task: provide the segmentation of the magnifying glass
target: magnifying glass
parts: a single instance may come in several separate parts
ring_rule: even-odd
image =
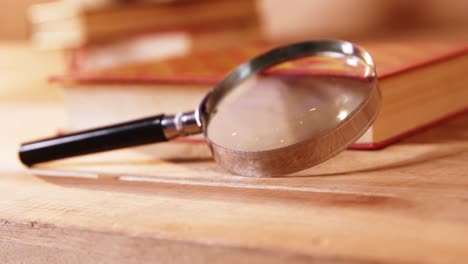
[[[338,154],[352,144],[370,127],[378,112],[381,102],[380,92],[377,85],[377,77],[373,59],[367,51],[350,42],[334,40],[323,40],[298,43],[277,48],[260,55],[241,65],[231,72],[207,94],[195,111],[179,113],[172,115],[163,114],[127,122],[22,144],[19,151],[20,160],[27,166],[42,162],[145,144],[167,141],[182,136],[203,133],[217,163],[234,174],[249,176],[273,176],[289,174],[314,166]]]

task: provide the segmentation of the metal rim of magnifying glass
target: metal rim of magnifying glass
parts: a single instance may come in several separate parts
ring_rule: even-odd
[[[195,114],[198,125],[202,127],[205,138],[211,149],[214,158],[219,165],[232,172],[239,175],[259,177],[285,175],[300,171],[314,166],[335,156],[347,148],[363,135],[375,119],[380,108],[381,102],[381,95],[377,83],[377,76],[374,62],[370,54],[365,50],[350,42],[338,40],[320,40],[303,42],[274,49],[255,58],[243,64],[227,75],[225,79],[212,89],[201,102]],[[207,135],[207,129],[212,111],[223,98],[243,80],[270,67],[286,61],[314,55],[335,56],[354,56],[365,62],[371,70],[366,77],[371,85],[370,92],[360,105],[336,126],[325,131],[318,136],[288,146],[270,150],[256,151],[241,151],[229,149],[212,142]]]

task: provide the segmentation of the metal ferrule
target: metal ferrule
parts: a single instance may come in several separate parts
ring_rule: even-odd
[[[180,112],[174,115],[165,115],[161,123],[165,137],[169,140],[181,136],[186,136],[194,134],[202,133],[202,128],[198,125],[195,112],[191,111],[192,112]]]

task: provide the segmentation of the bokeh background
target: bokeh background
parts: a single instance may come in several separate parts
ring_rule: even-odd
[[[384,38],[417,34],[422,36],[464,38],[468,37],[468,1],[461,0],[347,0],[258,0],[258,5],[266,35],[275,38],[337,37],[344,38]],[[27,40],[29,35],[29,28],[27,18],[27,10],[31,4],[47,2],[47,0],[2,0],[0,4],[0,40]]]

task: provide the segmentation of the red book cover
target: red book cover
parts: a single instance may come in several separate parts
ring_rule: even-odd
[[[185,56],[162,60],[149,61],[144,63],[126,65],[118,67],[83,73],[79,69],[80,63],[87,58],[85,49],[74,56],[75,71],[67,75],[51,77],[53,81],[62,83],[95,84],[127,83],[138,84],[156,84],[160,83],[171,84],[215,84],[219,81],[231,70],[240,64],[273,47],[272,45],[258,45],[192,54]],[[379,82],[384,83],[392,78],[434,65],[440,65],[446,62],[468,56],[468,43],[462,42],[457,43],[440,41],[440,42],[406,42],[359,43],[370,52],[376,62]],[[468,99],[464,107],[441,117],[434,118],[430,121],[408,129],[390,137],[380,140],[356,144],[352,148],[359,149],[373,149],[380,148],[441,122],[445,119],[468,110]],[[302,73],[306,70],[317,71],[317,58],[306,59],[301,64],[293,63],[286,66],[289,71],[298,71]],[[340,71],[342,66],[336,64],[336,70]],[[327,72],[334,69],[328,65]],[[386,98],[384,92],[384,104]]]
[[[51,81],[58,82],[101,83],[117,82],[146,83],[199,83],[216,84],[232,69],[257,55],[274,47],[273,45],[259,45],[236,48],[225,49],[218,51],[201,52],[163,60],[158,60],[135,64],[130,64],[102,70],[82,73],[79,66],[86,58],[86,49],[82,49],[73,54],[72,63],[72,71],[68,75],[53,76]],[[403,42],[383,43],[362,43],[361,45],[370,52],[377,66],[379,81],[399,74],[466,54],[468,50],[468,43],[436,42],[415,42],[411,43]]]

